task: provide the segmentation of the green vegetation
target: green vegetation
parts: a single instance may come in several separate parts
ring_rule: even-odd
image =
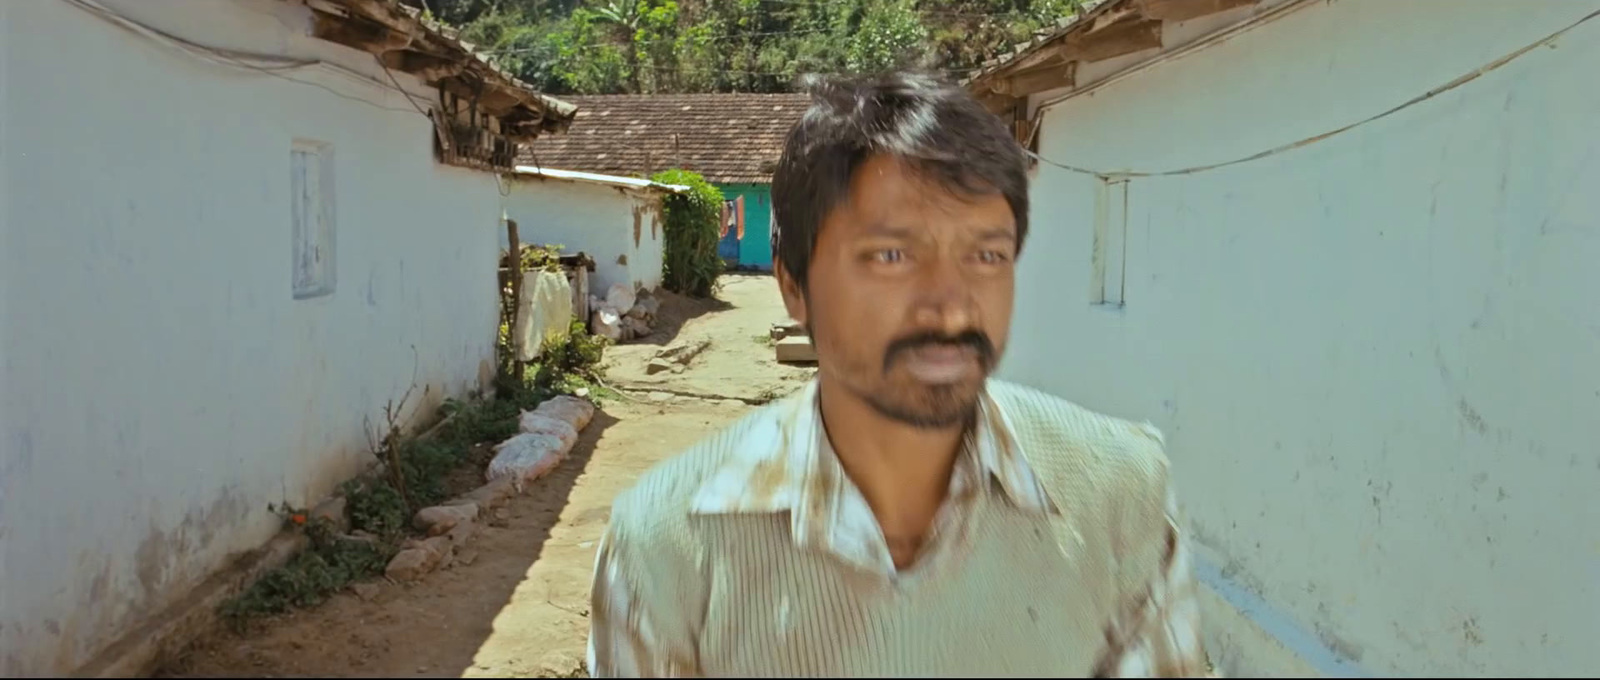
[[[695,173],[683,170],[667,170],[651,178],[658,183],[689,186],[688,192],[667,197],[663,205],[663,287],[674,292],[700,298],[709,297],[714,291],[717,278],[723,271],[724,264],[718,253],[719,229],[723,199],[722,192]]]
[[[985,61],[1082,8],[1079,0],[654,0],[402,0],[459,29],[464,37],[524,80],[549,93],[786,92],[803,73],[866,73],[893,67],[919,66],[942,71],[954,79],[970,73]]]
[[[586,388],[596,397],[604,340],[585,333],[582,323],[576,321],[569,339],[544,345],[542,361],[522,368],[521,377],[501,390],[500,399],[466,402],[447,400],[438,413],[446,419],[427,439],[403,435],[397,417],[406,399],[385,409],[388,431],[372,445],[373,453],[382,464],[382,472],[347,481],[341,488],[351,532],[343,534],[331,519],[314,517],[306,510],[285,506],[272,509],[282,517],[287,530],[301,532],[308,538],[308,547],[282,567],[270,571],[239,596],[221,606],[221,616],[238,630],[258,617],[316,605],[347,586],[380,575],[412,531],[411,518],[421,508],[434,505],[463,490],[449,488],[450,475],[469,465],[472,480],[481,480],[479,467],[488,461],[485,444],[500,442],[517,433],[520,413],[549,398]]]

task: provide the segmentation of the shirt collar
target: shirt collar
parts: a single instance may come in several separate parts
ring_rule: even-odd
[[[696,491],[690,510],[697,514],[737,514],[791,512],[797,538],[814,533],[813,520],[827,522],[835,499],[851,484],[826,443],[817,401],[818,383],[814,378],[795,394],[772,405],[748,422],[731,446],[731,454]],[[962,455],[971,455],[981,471],[997,481],[1010,503],[1023,510],[1054,514],[1058,508],[1036,476],[1018,440],[1011,418],[985,391],[980,398],[978,419],[968,448]]]

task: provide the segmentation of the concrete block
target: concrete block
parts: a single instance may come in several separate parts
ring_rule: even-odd
[[[786,336],[775,344],[776,360],[780,363],[809,363],[817,361],[817,356],[808,335]]]

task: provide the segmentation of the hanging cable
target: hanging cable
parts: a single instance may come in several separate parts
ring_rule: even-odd
[[[392,112],[408,112],[404,109],[387,106],[345,93],[319,83],[292,77],[285,73],[314,66],[332,69],[388,90],[393,89],[406,97],[413,109],[420,112],[413,95],[394,83],[393,87],[369,76],[337,64],[317,59],[301,59],[215,47],[191,41],[123,16],[93,0],[65,0],[69,4],[109,22],[140,37],[218,65],[242,69],[321,89],[338,97]]]
[[[1290,151],[1323,141],[1358,127],[1381,120],[1406,109],[1458,88],[1506,65],[1537,48],[1548,45],[1579,26],[1600,16],[1600,10],[1596,10],[1547,36],[1479,67],[1457,78],[1384,111],[1332,130],[1229,161],[1162,171],[1100,171],[1058,162],[1024,149],[1024,153],[1039,161],[1064,170],[1108,180],[1186,175],[1242,164]]]

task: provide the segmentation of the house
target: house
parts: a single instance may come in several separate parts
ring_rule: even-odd
[[[1450,0],[1109,0],[986,67],[966,83],[1040,156],[1032,181],[1032,233],[1019,265],[1015,321],[1001,374],[1109,413],[1151,421],[1164,431],[1188,528],[1198,544],[1211,651],[1221,670],[1234,676],[1333,675],[1585,675],[1600,667],[1600,557],[1600,436],[1600,171],[1599,2],[1467,3]]]
[[[696,172],[721,189],[729,205],[729,224],[719,249],[726,261],[741,268],[772,269],[770,182],[788,133],[809,105],[806,94],[725,94],[617,95],[568,97],[580,108],[569,134],[543,138],[525,146],[519,162],[529,166],[646,178],[662,170],[680,168]]]
[[[633,289],[655,290],[661,284],[663,263],[662,198],[684,191],[686,187],[666,185],[645,179],[522,166],[513,175],[506,203],[507,216],[517,222],[524,241],[563,246],[564,253],[584,252],[595,260],[595,268],[588,280],[590,290],[602,298],[613,284],[624,284]]]
[[[384,424],[383,408],[417,386],[405,418],[430,419],[443,398],[469,396],[492,377],[499,310],[496,268],[504,205],[498,173],[514,171],[516,145],[570,124],[573,106],[541,95],[480,59],[448,32],[385,0],[51,0],[0,3],[0,438],[0,676],[136,675],[147,670],[152,650],[145,635],[181,634],[197,615],[196,590],[236,581],[283,524],[268,503],[310,507],[369,464],[368,428]]]

